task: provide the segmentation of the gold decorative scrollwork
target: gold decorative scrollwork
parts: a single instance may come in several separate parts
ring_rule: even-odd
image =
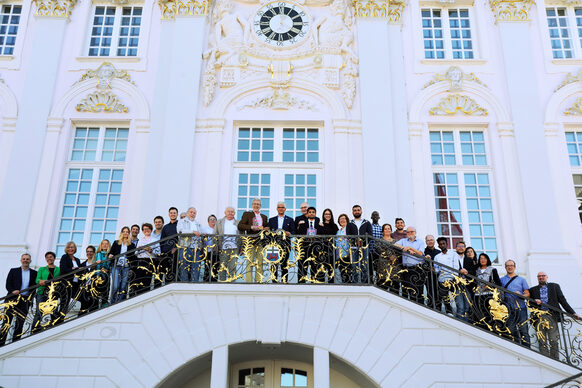
[[[353,3],[356,17],[365,18],[383,18],[387,19],[391,22],[399,22],[405,6],[405,1],[397,0],[354,0]]]
[[[205,16],[208,14],[209,0],[158,0],[158,4],[160,8],[163,20],[173,20],[177,16]]]
[[[444,81],[448,81],[450,85],[449,91],[457,91],[462,90],[463,86],[463,81],[470,81],[485,86],[477,76],[473,73],[464,73],[460,67],[454,66],[450,66],[444,74],[437,73],[431,81],[424,85],[423,90],[430,86],[437,83]]]
[[[471,98],[465,95],[451,94],[440,100],[438,104],[428,111],[432,115],[453,115],[459,112],[461,112],[467,115],[484,116],[488,115],[488,111]]]
[[[490,0],[490,6],[497,22],[520,21],[529,21],[529,11],[535,0]]]
[[[115,113],[128,113],[128,107],[121,103],[116,95],[110,91],[106,90],[98,90],[98,91],[91,93],[76,106],[76,110],[79,112],[91,112],[96,113],[100,112]]]
[[[43,17],[58,17],[67,18],[70,16],[73,9],[76,4],[77,0],[33,0],[36,6],[36,11],[35,15]]]
[[[128,74],[126,70],[120,70],[116,69],[112,63],[108,62],[103,62],[97,69],[93,70],[88,70],[83,74],[78,82],[84,81],[88,79],[97,79],[98,82],[96,87],[99,89],[111,89],[110,83],[112,79],[120,79],[132,83],[130,75]]]
[[[574,115],[578,116],[582,115],[582,97],[580,97],[567,109],[564,112],[565,115]]]

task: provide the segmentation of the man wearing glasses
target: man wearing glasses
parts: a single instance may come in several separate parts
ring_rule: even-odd
[[[508,308],[509,317],[508,320],[508,327],[515,342],[530,348],[530,341],[528,327],[528,313],[525,300],[513,294],[506,293],[504,298]],[[503,287],[516,294],[522,295],[526,298],[530,298],[529,287],[526,280],[515,273],[516,267],[515,261],[511,260],[506,260],[505,265],[507,275],[500,279]]]
[[[548,276],[544,271],[537,274],[538,285],[530,288],[530,297],[536,301],[529,306],[543,311],[537,314],[532,314],[532,323],[538,332],[538,339],[541,353],[549,356],[555,359],[559,359],[559,330],[558,325],[561,320],[560,305],[567,312],[572,315],[577,319],[581,319],[568,303],[565,298],[558,283],[548,283]],[[547,305],[555,308],[557,310],[550,310]],[[544,337],[539,336],[540,332]]]

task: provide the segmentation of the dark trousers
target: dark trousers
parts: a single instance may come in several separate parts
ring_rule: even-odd
[[[11,322],[14,322],[14,330],[12,340],[14,342],[20,339],[23,333],[24,323],[32,303],[32,297],[30,294],[27,296],[18,295],[18,299],[12,297],[4,302],[9,302],[16,301],[16,304],[8,309],[5,314],[8,319],[8,321],[3,322],[0,328],[0,346],[4,345],[6,341]]]

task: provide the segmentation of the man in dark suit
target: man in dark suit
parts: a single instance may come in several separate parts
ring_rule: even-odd
[[[268,230],[268,220],[266,215],[260,213],[261,205],[261,200],[257,198],[253,199],[251,206],[253,210],[244,212],[238,225],[238,229],[241,234],[253,235],[259,233],[263,230]],[[243,252],[247,261],[245,279],[247,283],[253,283],[252,269],[254,264],[256,265],[255,282],[258,283],[262,282],[263,276],[263,256],[262,245],[257,237],[256,239],[252,239],[252,247],[246,251]]]
[[[301,215],[296,217],[295,220],[295,230],[298,230],[299,225],[304,223],[307,222],[307,211],[309,207],[309,205],[307,202],[303,202],[300,206],[300,210],[302,213]],[[316,216],[315,219],[316,224],[320,224],[320,219]]]
[[[4,345],[12,320],[15,324],[12,342],[19,340],[23,333],[23,328],[25,319],[28,314],[29,309],[32,304],[32,293],[28,291],[22,291],[36,284],[37,271],[30,269],[31,257],[28,253],[23,253],[20,260],[22,266],[10,269],[9,273],[6,280],[6,288],[8,292],[5,303],[14,303],[5,314],[9,320],[3,323],[2,327],[0,327],[0,345]]]
[[[539,272],[537,276],[538,281],[538,285],[530,288],[530,298],[534,299],[536,303],[529,306],[533,308],[531,316],[533,326],[538,333],[537,337],[540,345],[540,352],[555,359],[559,359],[559,329],[558,325],[561,320],[560,306],[562,306],[566,312],[573,315],[576,319],[581,319],[568,303],[561,290],[559,284],[547,282],[548,277],[545,272]],[[557,310],[550,310],[545,304],[555,308]],[[544,335],[541,337],[539,332]]]
[[[284,202],[277,202],[277,213],[278,215],[269,219],[268,227],[272,231],[283,231],[287,237],[295,233],[295,224],[293,219],[285,214],[286,206]],[[284,283],[288,282],[288,260],[291,246],[289,238],[279,240],[284,249],[278,254],[281,256],[279,264],[274,269],[277,273],[280,266],[281,269],[281,276],[280,281]],[[274,282],[278,281],[276,272]]]
[[[318,264],[322,261],[318,256],[324,253],[322,249],[317,249],[318,247],[322,247],[322,241],[307,241],[318,235],[323,235],[324,231],[323,227],[319,222],[316,216],[316,207],[308,207],[306,215],[306,221],[299,223],[296,234],[308,236],[303,242],[300,256],[297,260],[298,272],[298,283],[305,283],[306,280],[310,280],[312,283],[316,281],[321,282],[325,282],[325,271],[320,271],[318,274]],[[309,268],[311,272],[311,276],[308,276],[307,269]]]

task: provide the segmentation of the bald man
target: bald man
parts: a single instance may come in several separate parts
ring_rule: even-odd
[[[540,347],[540,352],[555,359],[559,359],[559,323],[562,317],[560,305],[566,312],[573,315],[577,319],[581,319],[568,303],[558,283],[548,283],[548,274],[542,271],[537,274],[538,285],[530,288],[530,297],[535,300],[535,304],[530,302],[530,307],[550,312],[548,314],[532,314],[532,323],[535,329],[543,333],[543,337],[537,336]],[[548,308],[548,305],[555,308],[555,310]]]

